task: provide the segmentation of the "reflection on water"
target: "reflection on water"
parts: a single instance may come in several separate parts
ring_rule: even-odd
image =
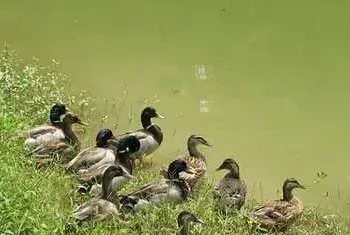
[[[98,109],[108,117],[107,124],[118,126],[118,132],[140,127],[138,112],[146,105],[154,105],[167,119],[157,121],[165,134],[164,143],[154,157],[154,161],[161,163],[169,162],[179,150],[185,153],[187,137],[194,133],[201,134],[215,145],[215,149],[203,149],[208,157],[209,173],[217,177],[222,176],[213,172],[223,159],[230,155],[239,161],[242,173],[249,183],[251,196],[260,199],[273,197],[286,177],[295,177],[308,186],[309,190],[297,193],[308,203],[322,203],[346,212],[350,211],[349,201],[350,195],[348,166],[349,156],[350,111],[348,107],[350,82],[350,29],[347,24],[350,20],[350,1],[284,1],[272,0],[226,1],[179,1],[157,0],[133,2],[121,0],[89,1],[54,1],[38,0],[34,2],[2,0],[0,4],[0,41],[6,41],[22,55],[29,59],[34,56],[44,61],[54,58],[61,62],[64,70],[70,75],[75,89],[88,89],[93,95],[109,99],[126,98],[122,109],[110,111],[102,105]],[[327,172],[327,176],[314,185],[317,172]]]
[[[209,112],[209,102],[206,100],[200,100],[199,104],[199,108],[200,112],[204,113]]]
[[[200,79],[201,80],[206,80],[208,77],[206,71],[206,69],[204,65],[195,65],[195,73],[196,77]]]

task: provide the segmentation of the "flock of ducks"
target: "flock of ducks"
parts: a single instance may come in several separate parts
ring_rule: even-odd
[[[50,110],[50,125],[46,124],[34,128],[28,131],[28,137],[25,141],[25,148],[40,167],[57,162],[63,164],[68,171],[76,175],[80,183],[78,192],[94,194],[90,200],[77,207],[74,212],[75,219],[82,222],[91,221],[104,221],[115,218],[124,213],[136,213],[141,209],[151,205],[159,205],[166,202],[179,203],[183,202],[196,190],[206,172],[207,166],[206,157],[198,149],[199,145],[213,147],[204,137],[197,135],[192,135],[187,139],[188,154],[171,162],[167,169],[160,169],[160,179],[137,188],[125,195],[116,194],[125,182],[133,178],[136,160],[140,162],[138,167],[142,167],[144,158],[156,151],[163,142],[163,134],[161,128],[152,122],[152,118],[164,118],[152,107],[145,107],[141,114],[142,129],[115,136],[110,129],[101,129],[96,135],[96,145],[80,151],[80,143],[72,128],[73,124],[86,125],[74,114],[68,110],[64,104],[56,103]],[[287,178],[283,184],[283,198],[272,201],[250,212],[249,217],[265,230],[283,230],[299,218],[303,210],[301,201],[291,193],[294,188],[304,188],[295,178]],[[217,170],[227,170],[228,172],[217,184],[213,190],[213,197],[219,209],[228,216],[239,211],[246,201],[247,189],[246,183],[240,176],[239,164],[232,157],[224,160]],[[181,234],[188,234],[190,222],[204,223],[199,217],[187,211],[182,211],[177,218]]]

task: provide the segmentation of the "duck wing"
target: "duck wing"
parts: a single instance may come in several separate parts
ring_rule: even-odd
[[[83,204],[75,209],[74,214],[75,219],[82,221],[87,221],[92,220],[101,221],[109,219],[115,217],[119,215],[118,209],[117,209],[116,205],[109,201],[97,198],[94,198],[89,201]]]
[[[37,136],[42,135],[48,133],[52,133],[57,130],[57,128],[51,125],[45,124],[33,128],[28,131],[28,137],[32,138],[36,138]]]
[[[200,179],[205,175],[206,171],[206,162],[202,159],[191,156],[186,156],[181,159],[183,160],[190,166],[194,169],[195,173],[194,175],[189,175],[188,179],[186,181],[192,190],[195,186],[196,186]]]
[[[39,146],[30,153],[31,155],[32,153],[35,158],[35,156],[48,155],[52,156],[56,154],[59,154],[65,151],[71,147],[67,142],[63,141],[62,142],[52,143],[45,145],[41,145]]]
[[[169,189],[169,188],[172,184],[172,180],[162,179],[161,180],[147,184],[143,186],[131,193],[126,196],[135,196],[142,199],[149,199],[155,195],[160,194],[167,193]]]
[[[299,213],[296,213],[297,207],[296,205],[288,201],[280,200],[275,200],[261,207],[256,209],[253,213],[252,217],[265,227],[279,227],[281,228],[287,225],[288,222],[292,221]]]
[[[104,163],[100,161],[104,160],[102,159],[107,159],[113,161],[114,159],[114,154],[112,150],[104,148],[96,147],[90,147],[83,150],[73,159],[67,164],[66,168],[75,170],[81,167],[90,167],[90,166],[99,162],[101,162],[101,166]]]
[[[239,179],[225,178],[224,177],[217,185],[214,189],[213,192],[214,199],[218,199],[221,205],[225,207],[230,206],[234,206],[238,208],[239,209],[244,203],[246,198],[247,188],[247,187],[244,181]]]
[[[125,133],[117,136],[113,139],[111,140],[114,140],[118,142],[122,139],[128,136],[134,136],[138,139],[140,140],[147,137],[149,134],[146,130],[142,129],[138,129],[140,130],[130,131]]]
[[[102,149],[104,150],[99,153],[101,154],[100,156],[96,156],[96,159],[99,158],[97,162],[93,163],[88,169],[88,170],[92,170],[97,169],[104,165],[109,164],[114,164],[115,160],[115,156],[114,152],[110,149]]]
[[[111,164],[112,163],[108,163],[108,164],[101,165],[100,167],[84,170],[78,171],[78,179],[82,182],[100,182],[104,172]]]
[[[41,145],[49,145],[54,144],[65,141],[65,135],[61,129],[55,128],[56,129],[52,129],[52,130],[40,135],[36,135],[35,137],[26,139],[25,141],[25,145],[29,146],[33,146],[35,147]]]

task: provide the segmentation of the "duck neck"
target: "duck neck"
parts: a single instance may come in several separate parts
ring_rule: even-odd
[[[283,188],[283,200],[286,201],[290,201],[293,197],[292,190],[290,188],[284,187]]]
[[[72,124],[63,123],[63,125],[62,129],[67,140],[68,140],[69,144],[74,145],[79,145],[79,142],[77,137],[72,129]]]
[[[150,133],[151,133],[154,138],[157,142],[159,144],[161,144],[163,140],[163,134],[160,128],[160,127],[155,124],[150,124],[152,125],[148,126],[146,130]]]
[[[102,179],[102,193],[101,198],[105,200],[111,201],[112,199],[112,194],[111,183],[113,178],[109,175],[104,175]]]
[[[205,162],[206,162],[205,156],[200,152],[198,151],[197,144],[189,142],[188,145],[188,151],[190,155],[190,156],[201,159]]]
[[[225,178],[240,179],[240,176],[239,171],[235,170],[236,169],[231,169],[225,176]]]
[[[141,120],[142,126],[145,130],[146,129],[150,126],[152,125],[152,123],[151,119],[148,115],[142,114],[141,116]]]
[[[174,183],[179,187],[181,191],[182,197],[183,200],[187,200],[187,199],[189,195],[191,190],[190,187],[186,181],[178,179],[179,178],[174,178],[177,180]],[[174,179],[173,177],[172,179]]]

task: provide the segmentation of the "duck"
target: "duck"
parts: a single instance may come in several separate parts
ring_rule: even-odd
[[[61,115],[61,127],[56,130],[53,135],[60,138],[52,139],[48,142],[44,140],[46,134],[38,136],[36,140],[40,143],[35,149],[27,154],[27,156],[31,155],[41,163],[49,163],[53,161],[57,158],[63,163],[69,161],[75,152],[79,151],[80,143],[76,135],[72,129],[72,124],[88,125],[81,121],[79,117],[69,111],[68,113]]]
[[[99,130],[96,137],[96,145],[92,147],[89,147],[83,150],[74,158],[66,165],[66,169],[74,172],[80,169],[85,169],[100,161],[104,159],[107,161],[112,162],[115,160],[115,156],[113,150],[109,148],[108,139],[114,138],[113,133],[110,129],[106,128]]]
[[[247,186],[244,180],[240,176],[240,169],[238,164],[235,160],[231,158],[226,158],[222,163],[217,169],[217,171],[223,170],[227,170],[229,171],[218,183],[214,188],[213,193],[214,198],[217,202],[221,210],[227,213],[241,209],[245,202],[247,193]]]
[[[49,133],[53,133],[57,131],[57,129],[63,128],[62,127],[62,125],[61,116],[67,113],[68,109],[66,108],[65,104],[60,103],[56,103],[51,107],[50,112],[50,119],[51,125],[47,124],[42,124],[44,125],[37,126],[27,131],[28,132],[24,135],[28,138],[25,141],[25,146],[37,146],[36,138],[40,136],[45,135]],[[47,135],[47,139],[48,138],[52,135]]]
[[[284,181],[282,191],[283,189],[283,198],[278,200],[273,200],[262,206],[254,210],[251,217],[255,221],[259,224],[259,228],[263,230],[284,230],[290,225],[298,219],[301,215],[303,211],[303,207],[302,203],[300,199],[293,195],[292,191],[297,188],[301,189],[305,189],[305,186],[301,185],[295,178],[289,178]]]
[[[180,230],[179,234],[182,235],[186,235],[190,234],[189,229],[190,224],[191,222],[205,225],[205,224],[201,218],[190,212],[185,210],[185,211],[180,212],[177,217],[178,226]]]
[[[93,221],[91,220],[98,221],[105,221],[110,219],[115,218],[119,215],[119,202],[117,197],[113,193],[111,189],[111,184],[113,177],[128,176],[128,173],[119,166],[115,165],[110,165],[104,172],[102,182],[102,193],[98,196],[89,200],[89,201],[77,207],[74,211],[73,215],[76,220],[82,222]]]
[[[206,157],[198,150],[197,146],[200,144],[210,147],[214,147],[203,137],[202,136],[193,134],[188,138],[187,145],[189,155],[187,155],[179,159],[185,161],[187,165],[191,167],[195,170],[195,174],[188,174],[190,175],[183,174],[183,178],[188,184],[192,191],[199,181],[204,175],[206,171],[207,164],[206,161]],[[160,174],[164,176],[163,177],[167,178],[167,173],[163,168],[160,172]]]
[[[138,130],[132,131],[118,136],[113,140],[117,142],[128,136],[134,136],[139,139],[141,144],[140,149],[131,155],[134,160],[138,159],[140,162],[140,164],[142,167],[144,158],[157,150],[163,141],[163,134],[161,128],[157,125],[152,122],[152,118],[158,118],[163,119],[164,117],[158,113],[156,109],[152,107],[145,107],[141,113],[141,123],[143,128]]]
[[[181,160],[175,160],[169,164],[168,170],[168,174],[167,178],[163,178],[155,182],[150,183],[143,186],[126,195],[121,197],[121,208],[126,211],[137,212],[143,208],[149,205],[158,205],[166,202],[179,203],[185,201],[190,193],[191,190],[187,183],[182,178],[182,173],[195,174],[194,169],[188,165],[185,161]]]
[[[118,142],[114,149],[114,153],[115,157],[112,161],[107,161],[102,164],[98,164],[99,162],[85,170],[78,171],[78,178],[81,183],[85,185],[79,185],[79,192],[88,193],[86,192],[95,193],[101,190],[101,180],[105,169],[112,165],[118,165],[131,175],[133,174],[133,167],[132,160],[130,156],[132,154],[140,148],[140,143],[138,139],[134,136],[130,136],[123,139],[123,141]],[[112,187],[113,191],[117,191],[121,186],[128,181],[132,177],[119,176],[121,177],[115,177],[112,181]],[[100,162],[105,160],[103,158]]]

